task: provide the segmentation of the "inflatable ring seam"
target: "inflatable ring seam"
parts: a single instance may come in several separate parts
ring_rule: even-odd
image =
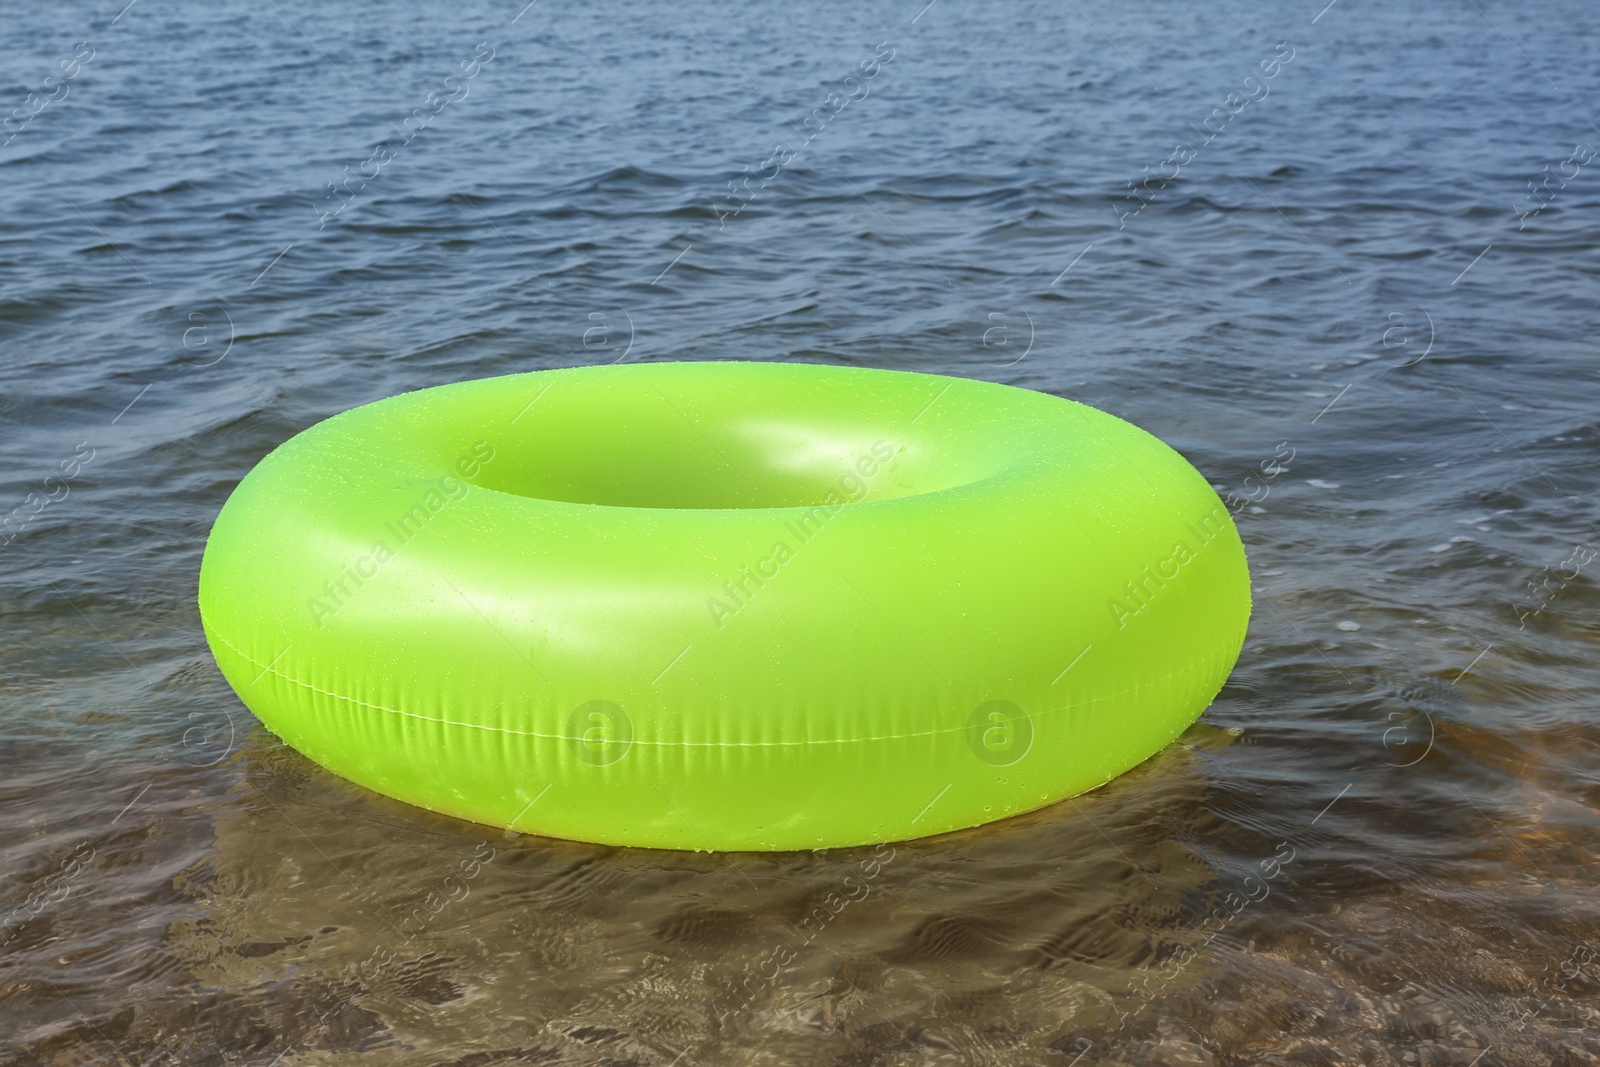
[[[443,719],[389,707],[325,689],[287,675],[268,664],[262,664],[207,627],[208,635],[237,655],[247,664],[260,669],[258,676],[271,674],[291,684],[349,704],[442,725],[480,730],[494,733],[570,742],[583,740],[560,734],[552,734]],[[964,724],[947,729],[865,737],[830,738],[796,741],[717,742],[713,741],[648,741],[634,738],[632,744],[682,748],[727,748],[794,747],[840,744],[866,744],[964,732],[969,728]],[[1046,709],[1031,716],[1035,719],[1080,707],[1090,706],[1163,684],[1198,671],[1227,654],[1221,651],[1212,653],[1193,663],[1125,690],[1093,697],[1057,708]]]

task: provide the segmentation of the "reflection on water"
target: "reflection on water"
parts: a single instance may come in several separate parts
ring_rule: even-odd
[[[178,881],[199,907],[170,931],[171,952],[203,984],[247,997],[265,988],[281,989],[304,1008],[286,1045],[332,1052],[368,1048],[493,1056],[546,1055],[579,1062],[642,1061],[694,1047],[708,1063],[757,1047],[777,1061],[815,1056],[818,1032],[838,1054],[974,1042],[1040,1053],[1061,1040],[1060,1019],[1138,1026],[1119,1014],[1192,985],[1209,969],[1203,938],[1244,920],[1245,897],[1223,903],[1227,888],[1188,840],[1206,821],[1198,748],[1225,746],[1229,734],[1202,724],[1175,748],[1100,794],[994,828],[923,842],[805,854],[685,855],[550,842],[423,816],[335,781],[282,747],[251,747],[241,756],[244,784],[216,811],[214,850]],[[1271,898],[1273,877],[1249,879],[1256,907]],[[1194,925],[1213,907],[1218,916],[1210,930]]]
[[[9,123],[0,142],[0,824],[0,1062],[37,1067],[190,1064],[725,1064],[1577,1065],[1600,1062],[1600,720],[1600,531],[1594,267],[1600,200],[1585,102],[1597,98],[1593,4],[1100,3],[774,5],[694,3],[357,5],[144,2],[122,10],[12,4],[0,42]],[[1202,722],[1157,758],[1089,796],[977,830],[870,850],[731,856],[620,850],[520,837],[411,810],[335,779],[264,734],[215,672],[193,606],[200,548],[228,490],[272,447],[327,414],[408,389],[535,368],[674,358],[800,360],[971,375],[1073,397],[1127,418],[1175,445],[1220,489],[1249,548],[1257,609],[1238,669]],[[324,226],[328,189],[486,40],[494,57]],[[800,127],[860,58],[894,50],[862,99]],[[1294,58],[1253,90],[1243,76],[1291,47]],[[790,160],[747,185],[741,161]]]
[[[209,1063],[218,1057],[312,1063],[672,1062],[1046,1062],[1056,1054],[1098,1062],[1211,1063],[1219,1046],[1231,1057],[1281,1056],[1276,1062],[1401,1062],[1404,1049],[1428,1049],[1426,1063],[1468,1062],[1493,1042],[1506,1062],[1546,1062],[1591,1019],[1600,972],[1581,834],[1551,825],[1545,805],[1529,806],[1528,824],[1462,825],[1474,802],[1452,804],[1427,834],[1438,858],[1404,857],[1361,842],[1417,831],[1380,793],[1344,794],[1297,824],[1258,803],[1275,774],[1247,732],[1199,723],[1169,750],[1095,794],[990,827],[917,842],[821,853],[708,855],[618,849],[528,838],[418,812],[333,778],[257,729],[230,760],[233,785],[185,814],[180,775],[158,783],[106,833],[76,844],[57,870],[37,869],[33,899],[46,901],[11,954],[14,1002],[38,984],[85,1014],[28,1032],[34,1062],[68,1062],[77,1048]],[[114,881],[116,868],[159,861],[170,886],[124,946],[101,945],[106,905],[73,901],[72,879]],[[138,1006],[88,976],[119,952],[138,962]],[[1507,954],[1504,940],[1539,930],[1540,948]],[[1470,750],[1471,735],[1448,723],[1449,749]],[[1505,915],[1506,897],[1528,902],[1523,919]],[[1446,861],[1458,869],[1446,880],[1429,871]],[[1219,719],[1241,706],[1224,697]]]

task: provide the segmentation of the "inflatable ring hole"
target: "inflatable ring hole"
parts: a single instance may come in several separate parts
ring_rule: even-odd
[[[786,411],[795,399],[781,394],[675,398],[653,388],[627,392],[603,390],[565,395],[553,388],[514,428],[475,482],[479,487],[528,498],[612,507],[688,510],[717,509],[804,508],[916,496],[968,484],[996,474],[1003,465],[987,458],[999,449],[954,449],[948,441],[916,432],[914,408],[901,419],[883,419],[880,403],[871,415],[851,404]]]

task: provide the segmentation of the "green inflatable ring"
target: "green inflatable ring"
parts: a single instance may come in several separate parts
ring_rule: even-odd
[[[1188,726],[1215,696],[1240,652],[1251,604],[1241,539],[1215,492],[1183,458],[1152,436],[1110,415],[1054,396],[996,384],[913,373],[792,364],[663,363],[534,372],[421,390],[349,410],[289,439],[245,477],[222,508],[206,546],[198,588],[203,625],[220,669],[243,701],[282,740],[339,775],[417,806],[519,831],[611,844],[704,850],[806,850],[903,839],[974,826],[1083,793],[1152,756]]]

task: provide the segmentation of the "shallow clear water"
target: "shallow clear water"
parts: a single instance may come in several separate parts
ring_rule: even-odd
[[[990,4],[711,5],[706,3],[210,3],[8,7],[0,79],[12,120],[0,138],[0,516],[0,857],[0,1059],[18,1063],[1577,1064],[1600,1061],[1600,900],[1593,858],[1600,820],[1597,293],[1600,10],[1583,3]],[[803,360],[970,375],[1071,396],[1132,420],[1175,445],[1235,501],[1256,584],[1255,622],[1233,680],[1183,741],[1099,792],[987,828],[875,850],[724,856],[619,850],[522,837],[422,813],[342,782],[275,742],[231,695],[208,656],[193,601],[203,538],[229,490],[270,448],[321,417],[401,390],[525,369],[681,358]],[[876,72],[827,123],[803,124],[863,61]],[[848,874],[869,870],[870,894],[805,925]]]

